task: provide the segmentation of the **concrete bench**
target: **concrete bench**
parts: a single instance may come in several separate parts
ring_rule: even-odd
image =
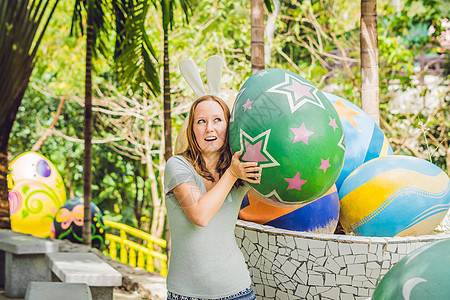
[[[122,285],[122,275],[116,270],[93,253],[65,252],[61,252],[59,253],[48,253],[46,256],[47,263],[49,267],[48,279],[52,281],[59,281],[67,283],[85,283],[90,287],[93,300],[113,300],[113,287]]]
[[[12,298],[20,298],[24,297],[28,283],[32,281],[45,281],[47,278],[47,266],[45,260],[45,253],[58,252],[58,244],[52,241],[8,230],[0,230],[0,279],[4,286],[6,296]]]
[[[62,300],[60,299],[69,300],[92,300],[91,292],[89,288],[86,284],[80,283],[72,283],[50,282],[30,282],[27,288],[25,296],[25,300]]]

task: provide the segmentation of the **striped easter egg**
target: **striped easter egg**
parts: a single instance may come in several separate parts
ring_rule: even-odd
[[[339,215],[339,203],[338,192],[334,184],[324,195],[313,201],[307,204],[295,205],[286,205],[280,206],[280,204],[266,199],[255,192],[251,193],[252,190],[245,196],[239,213],[239,218],[244,220],[288,230],[309,232],[319,234],[333,234],[337,226]]]
[[[389,155],[393,155],[393,151],[386,137],[379,126],[375,123],[371,117],[356,105],[345,99],[327,92],[323,92],[336,110],[340,118],[342,124],[345,137],[346,151],[345,151],[343,168],[335,184],[339,190],[344,180],[351,172],[364,163],[372,159]]]
[[[418,236],[430,233],[442,220],[449,209],[450,195],[450,184],[448,176],[443,170],[426,160],[414,157],[392,155],[371,160],[358,168],[347,177],[339,190],[340,206],[340,222],[344,229],[348,233],[352,232],[357,235],[390,237],[397,236]]]

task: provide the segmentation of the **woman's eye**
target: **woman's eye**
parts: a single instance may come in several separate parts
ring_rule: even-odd
[[[218,122],[222,121],[221,118],[216,118],[215,121]]]
[[[201,119],[196,122],[199,124],[201,124],[206,123],[204,122],[206,121]]]

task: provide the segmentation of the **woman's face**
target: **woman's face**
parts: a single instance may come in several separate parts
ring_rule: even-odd
[[[193,130],[197,142],[203,154],[213,153],[219,151],[224,144],[227,131],[227,124],[223,109],[220,104],[215,101],[210,100],[199,103],[195,109],[194,114]]]

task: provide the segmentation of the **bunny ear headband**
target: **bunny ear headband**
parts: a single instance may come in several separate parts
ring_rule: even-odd
[[[206,93],[203,84],[202,80],[200,76],[199,71],[195,63],[190,59],[186,59],[181,61],[179,65],[180,70],[183,76],[196,95],[196,99],[197,99],[205,95],[213,95],[225,100],[220,94],[220,85],[223,66],[223,60],[219,55],[215,55],[208,58],[206,64],[206,73],[207,81],[209,88],[209,93]]]

